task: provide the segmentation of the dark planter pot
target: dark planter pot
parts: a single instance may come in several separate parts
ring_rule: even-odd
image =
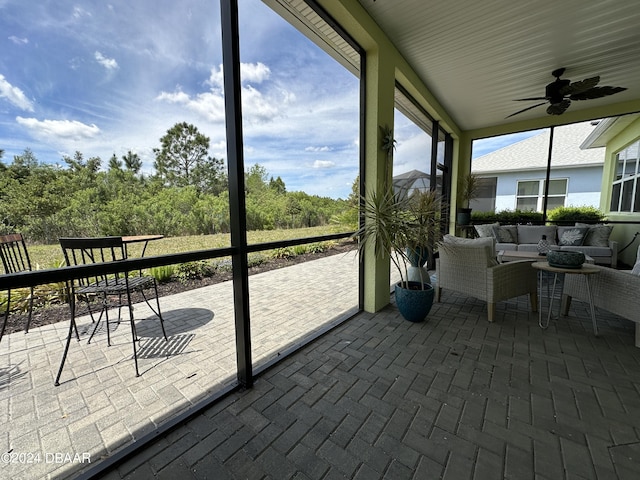
[[[435,291],[432,285],[428,284],[423,284],[423,290],[418,282],[409,282],[409,288],[402,288],[399,283],[395,285],[395,296],[396,304],[400,312],[405,319],[412,322],[421,322],[425,320],[432,307],[434,299]]]
[[[471,222],[471,213],[472,209],[470,208],[460,208],[457,214],[456,219],[456,223],[459,225],[469,225]]]

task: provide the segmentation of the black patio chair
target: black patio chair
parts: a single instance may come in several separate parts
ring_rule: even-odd
[[[120,315],[122,307],[128,307],[136,375],[139,376],[136,342],[139,340],[136,329],[131,296],[132,292],[140,292],[144,300],[159,319],[164,338],[168,341],[160,308],[156,279],[151,276],[131,276],[127,271],[114,274],[98,274],[69,281],[71,319],[66,343],[60,367],[54,384],[59,386],[59,381],[68,352],[73,330],[77,333],[76,318],[77,314],[76,307],[78,299],[85,300],[90,316],[94,320],[95,301],[99,301],[100,313],[88,341],[90,343],[104,315],[107,336],[107,345],[111,345],[109,321],[109,308],[118,307],[118,323],[120,323]],[[94,238],[59,238],[67,266],[74,266],[122,261],[127,258],[122,237],[98,237]],[[144,291],[153,289],[156,307],[152,305]]]
[[[30,260],[23,236],[17,232],[17,234],[0,235],[0,257],[5,273],[18,273],[32,270]],[[4,334],[10,313],[11,293],[11,289],[8,289],[2,328],[0,332],[0,342]],[[34,294],[34,287],[30,287],[29,303],[28,310],[28,318],[25,330],[25,334],[28,332],[32,317],[33,302]]]

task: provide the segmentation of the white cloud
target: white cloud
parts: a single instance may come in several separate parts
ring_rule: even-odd
[[[242,99],[243,117],[247,119],[250,122],[266,122],[271,120],[279,114],[278,101],[267,98],[258,90],[250,86],[242,88]]]
[[[21,89],[13,86],[8,82],[2,74],[0,74],[0,98],[5,98],[12,104],[22,110],[33,112],[34,110],[32,102],[25,96]]]
[[[225,117],[224,104],[224,99],[221,93],[206,92],[191,96],[179,90],[173,93],[165,92],[161,92],[155,99],[159,101],[183,106],[202,117],[212,122],[219,123],[224,122]]]
[[[222,89],[224,84],[223,73],[223,68],[221,64],[218,68],[212,68],[208,80],[205,82],[206,84],[216,88]]]
[[[331,148],[327,146],[317,147],[310,146],[305,148],[305,151],[310,152],[327,152],[331,151]]]
[[[28,38],[22,38],[12,35],[7,38],[15,44],[20,45],[28,44],[29,42]]]
[[[91,17],[92,15],[91,13],[81,7],[77,6],[74,6],[72,14],[73,18],[78,19],[80,19],[84,17]]]
[[[101,53],[97,50],[94,55],[97,62],[107,69],[108,70],[114,70],[118,68],[119,68],[117,61],[115,59],[111,59],[106,57]]]
[[[182,91],[179,86],[175,92],[162,92],[156,97],[158,101],[181,105],[211,122],[224,122],[225,114],[224,110],[223,79],[222,65],[218,68],[212,68],[210,76],[205,83],[211,87],[210,91],[190,95]],[[242,96],[243,118],[251,124],[268,122],[280,114],[279,106],[284,105],[296,98],[285,91],[278,92],[282,98],[275,98],[264,94],[256,88],[250,85],[242,86]],[[250,80],[260,84],[270,77],[270,69],[265,65],[259,62],[255,64],[241,64],[241,74],[244,80]]]
[[[263,83],[265,81],[270,77],[271,72],[269,67],[260,62],[251,64],[249,63],[241,63],[240,70],[241,82]],[[223,67],[221,63],[218,68],[212,67],[210,76],[206,83],[211,86],[221,88],[224,86],[223,73]]]
[[[241,80],[249,82],[262,83],[270,77],[270,70],[267,66],[260,62],[253,64],[241,63]]]
[[[317,160],[313,162],[312,168],[317,169],[325,169],[332,168],[336,165],[335,162],[331,161],[323,160]]]
[[[179,90],[173,93],[165,92],[161,92],[156,98],[156,100],[161,101],[165,101],[169,103],[183,104],[188,103],[190,99],[189,95]]]
[[[43,137],[51,139],[63,139],[79,140],[95,138],[101,131],[95,124],[87,125],[77,121],[61,120],[45,120],[41,121],[34,118],[25,118],[18,116],[16,119],[17,123],[25,127],[31,131],[34,136],[39,137]]]

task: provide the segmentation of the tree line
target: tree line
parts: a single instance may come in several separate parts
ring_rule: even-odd
[[[130,151],[119,159],[114,153],[105,166],[99,157],[86,158],[79,150],[72,156],[62,156],[63,166],[41,163],[29,148],[14,157],[11,163],[3,163],[3,153],[0,149],[0,233],[21,232],[32,242],[55,243],[63,236],[129,235],[155,233],[171,236],[222,233],[229,232],[229,212],[227,176],[223,160],[209,156],[209,139],[191,124],[177,123],[160,140],[160,147],[155,150],[154,174],[141,174],[142,162],[138,155]],[[247,230],[311,227],[337,222],[350,224],[357,219],[355,193],[346,200],[309,195],[304,192],[288,192],[283,179],[271,177],[263,166],[255,163],[245,174]]]

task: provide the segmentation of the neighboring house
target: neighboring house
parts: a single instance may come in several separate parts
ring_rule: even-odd
[[[416,170],[411,170],[411,171],[400,174],[393,177],[393,186],[395,194],[401,197],[410,196],[415,190],[422,191],[429,190],[430,184],[430,174]]]
[[[472,170],[482,178],[482,187],[479,198],[470,203],[475,211],[530,210],[542,212],[550,136],[550,129],[546,129],[539,134],[472,160]],[[605,148],[582,149],[581,145],[595,129],[596,122],[584,122],[554,128],[551,168],[547,211],[559,206],[587,206],[600,207],[602,176],[605,154]]]
[[[640,206],[640,114],[632,114],[624,116],[606,119],[599,123],[582,144],[582,148],[599,150],[605,148],[603,172],[601,186],[602,193],[599,207],[615,225],[612,234],[612,239],[617,240],[620,246],[625,251],[619,252],[618,260],[629,265],[634,265],[640,239]]]
[[[413,170],[393,176],[393,183],[394,193],[400,197],[411,196],[416,191],[426,191],[430,190],[430,184],[431,178],[429,174],[418,170]],[[437,177],[438,188],[441,187],[441,177]]]

